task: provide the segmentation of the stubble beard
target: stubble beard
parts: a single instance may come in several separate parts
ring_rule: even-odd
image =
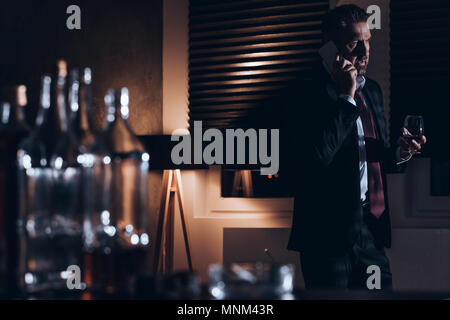
[[[357,60],[356,59],[355,63],[358,74],[358,75],[363,76],[366,74],[368,64],[368,60],[365,61],[365,65],[363,66],[358,66],[359,61]]]

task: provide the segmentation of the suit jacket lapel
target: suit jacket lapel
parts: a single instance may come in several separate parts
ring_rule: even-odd
[[[339,98],[339,94],[337,89],[329,74],[322,65],[318,68],[320,77],[325,83],[325,85],[326,91],[328,95],[332,100],[337,101]],[[358,137],[356,121],[354,125],[353,131],[350,137],[355,144],[356,146],[358,142],[358,140],[357,135]]]
[[[322,64],[319,64],[321,65],[317,67],[319,77],[325,84],[326,91],[330,98],[336,102],[339,97],[339,95],[337,89],[335,85],[331,79],[330,74],[327,72]]]
[[[339,94],[337,89],[335,85],[332,81],[329,75],[326,71],[327,70],[323,69],[323,75],[326,79],[325,83],[326,91],[328,95],[332,100],[337,101],[339,98]],[[355,121],[353,128],[353,131],[349,137],[353,142],[356,146],[358,142],[358,139],[357,126]]]

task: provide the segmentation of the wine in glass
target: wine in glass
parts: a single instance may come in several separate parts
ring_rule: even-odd
[[[424,124],[422,116],[414,115],[407,115],[405,118],[403,127],[410,133],[408,134],[405,130],[403,133],[403,137],[408,140],[415,140],[418,142],[421,140],[424,133]],[[416,154],[420,154],[420,152],[416,152]]]

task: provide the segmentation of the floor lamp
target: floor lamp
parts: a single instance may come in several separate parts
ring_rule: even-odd
[[[173,271],[174,232],[175,208],[175,197],[178,201],[179,209],[187,259],[190,271],[193,272],[193,266],[190,247],[188,223],[185,216],[185,210],[181,177],[180,169],[165,169],[163,173],[162,187],[162,191],[158,221],[157,233],[153,269],[154,274],[159,272],[162,258],[162,269],[163,273],[169,273]]]
[[[150,170],[163,170],[162,189],[161,193],[160,206],[158,217],[156,239],[154,246],[153,273],[169,273],[173,271],[174,257],[175,205],[178,202],[186,254],[189,270],[193,272],[193,262],[190,244],[188,222],[186,218],[186,214],[180,169],[196,170],[199,169],[208,169],[203,165],[174,165],[171,158],[171,152],[173,148],[178,142],[172,140],[172,135],[146,135],[138,137],[144,145],[147,151],[150,155]]]

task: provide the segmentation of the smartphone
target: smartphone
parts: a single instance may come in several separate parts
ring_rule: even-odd
[[[331,74],[333,67],[334,62],[339,51],[338,50],[335,44],[331,39],[330,41],[326,42],[318,51],[323,60],[324,67],[325,67],[327,71]]]

